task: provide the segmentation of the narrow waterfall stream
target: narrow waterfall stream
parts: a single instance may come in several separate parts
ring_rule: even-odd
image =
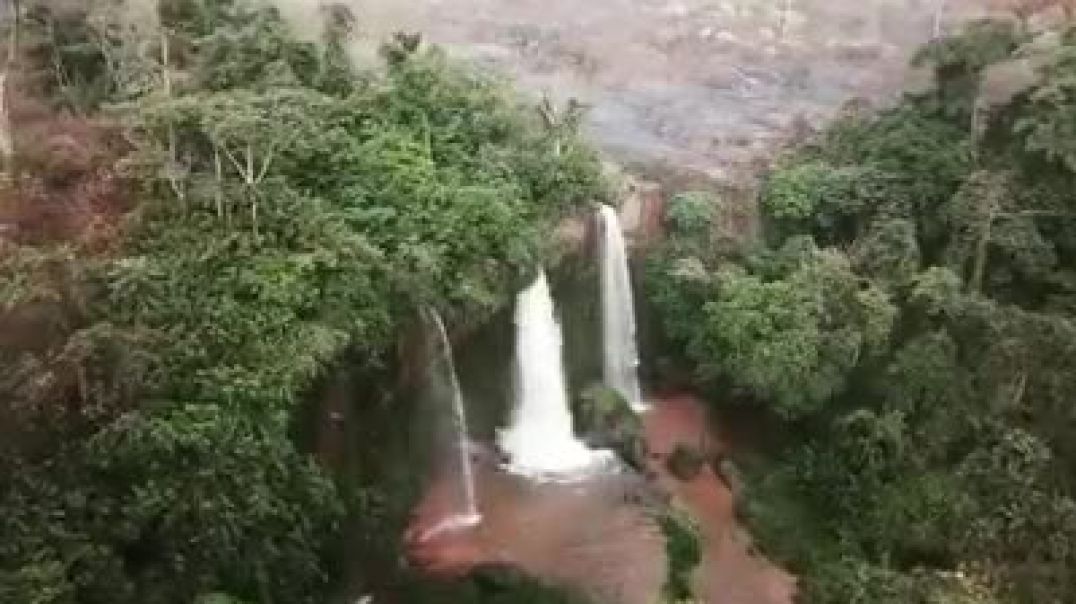
[[[600,259],[603,357],[603,380],[607,386],[619,392],[638,413],[648,409],[643,400],[638,375],[639,356],[636,335],[636,325],[631,280],[625,241],[616,209],[603,204],[597,213],[601,229]]]
[[[589,468],[612,460],[611,452],[590,450],[575,436],[568,402],[562,356],[562,338],[560,328],[555,316],[553,302],[546,276],[543,271],[533,284],[519,294],[515,314],[516,341],[515,346],[515,399],[509,427],[498,434],[499,445],[510,457],[511,468],[525,474],[549,477],[567,477],[586,472]]]
[[[435,525],[425,533],[423,538],[429,538],[440,532],[458,530],[475,526],[481,521],[481,515],[478,510],[474,474],[470,453],[466,407],[456,371],[451,345],[443,320],[435,310],[430,309],[425,313],[429,322],[433,325],[437,342],[437,353],[440,363],[432,369],[441,371],[449,387],[452,406],[454,428],[456,433],[456,446],[461,500],[458,511]]]

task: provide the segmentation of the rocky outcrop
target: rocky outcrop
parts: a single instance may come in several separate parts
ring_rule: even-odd
[[[646,449],[641,420],[622,396],[614,390],[599,383],[585,389],[578,402],[575,416],[588,447],[614,450],[625,464],[636,469],[642,469],[645,463]]]
[[[678,443],[666,460],[665,464],[668,472],[680,481],[689,482],[697,478],[702,469],[706,463],[705,456],[699,451],[693,447]]]
[[[635,246],[645,246],[660,239],[662,235],[662,230],[665,202],[661,185],[653,182],[631,179],[625,187],[626,191],[618,211],[622,229],[631,244]]]

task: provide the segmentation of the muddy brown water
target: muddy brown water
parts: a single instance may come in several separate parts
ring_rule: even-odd
[[[606,604],[653,604],[665,580],[666,559],[662,534],[637,497],[648,488],[657,488],[668,494],[698,521],[704,556],[693,578],[697,597],[708,604],[790,604],[793,600],[796,582],[791,575],[753,552],[749,536],[735,522],[733,498],[727,486],[707,466],[690,482],[679,481],[668,473],[664,462],[679,443],[714,449],[720,446],[710,436],[704,407],[690,396],[669,396],[657,403],[645,418],[645,433],[651,456],[648,462],[652,483],[643,486],[641,477],[629,473],[607,474],[572,483],[538,483],[503,471],[487,456],[482,456],[476,482],[483,522],[474,528],[428,535],[430,529],[457,510],[457,478],[446,472],[434,479],[416,508],[407,539],[411,561],[431,574],[446,577],[460,576],[482,566],[509,565],[541,579],[575,588]]]

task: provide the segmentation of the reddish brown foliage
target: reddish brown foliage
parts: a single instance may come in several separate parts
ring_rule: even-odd
[[[26,251],[17,244],[72,243],[80,255],[110,252],[119,241],[121,218],[128,209],[127,185],[115,168],[127,149],[116,125],[53,110],[17,83],[6,90],[16,154],[14,176],[0,175],[0,261],[9,260]],[[123,401],[112,390],[111,365],[97,362],[105,339],[86,336],[79,279],[71,273],[77,265],[61,254],[53,259],[25,266],[14,264],[15,278],[27,281],[25,287],[37,292],[0,310],[0,364],[6,369],[0,379],[0,436],[1,446],[41,452],[48,450],[49,434],[66,434],[122,410]]]
[[[125,183],[117,175],[115,165],[126,148],[117,128],[105,122],[54,111],[35,99],[18,93],[18,85],[9,95],[16,151],[17,174],[14,182],[0,184],[0,235],[26,244],[53,241],[70,241],[92,251],[107,250],[117,238],[119,218],[128,207]]]

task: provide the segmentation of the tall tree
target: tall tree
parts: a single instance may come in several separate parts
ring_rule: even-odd
[[[16,69],[20,47],[20,39],[21,13],[19,0],[7,0],[8,13],[5,17],[8,30],[4,64],[0,73],[0,163],[5,177],[9,183],[15,178],[15,160],[14,137],[10,112],[9,86]]]

